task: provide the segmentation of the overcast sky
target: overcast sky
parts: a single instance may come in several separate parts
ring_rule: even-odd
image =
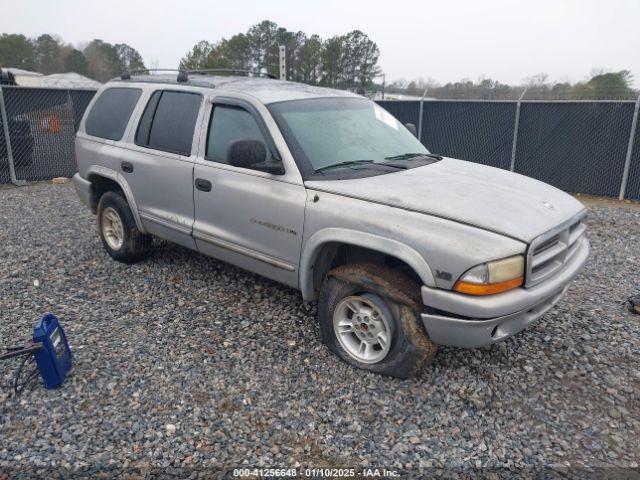
[[[544,72],[553,80],[583,81],[594,68],[612,70],[629,69],[635,76],[635,85],[640,87],[640,0],[471,0],[467,1],[437,0],[387,1],[341,0],[310,1],[276,0],[251,1],[245,0],[146,1],[126,0],[92,1],[82,0],[0,0],[0,32],[36,36],[42,33],[58,34],[66,42],[77,44],[96,38],[112,43],[127,43],[139,50],[148,66],[175,68],[183,55],[200,39],[215,41],[246,30],[253,24],[267,18],[291,30],[318,34],[324,38],[358,29],[369,35],[381,49],[380,64],[389,81],[400,78],[433,78],[442,83],[467,78],[475,80],[483,76],[514,84],[531,75]]]

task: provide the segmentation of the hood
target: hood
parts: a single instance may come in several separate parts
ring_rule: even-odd
[[[504,170],[466,161],[446,158],[437,163],[394,173],[358,179],[304,182],[307,188],[374,202],[449,219],[505,235],[528,243],[535,238],[583,211],[585,206],[571,196],[556,188],[531,178]]]

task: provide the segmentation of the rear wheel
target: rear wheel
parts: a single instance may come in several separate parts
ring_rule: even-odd
[[[143,233],[138,229],[128,204],[123,196],[117,192],[109,191],[102,195],[98,204],[97,213],[98,230],[105,249],[113,259],[125,263],[133,263],[143,258],[148,252],[152,243],[152,237]]]
[[[318,306],[320,326],[324,341],[330,349],[349,364],[373,372],[396,377],[405,378],[418,371],[420,367],[432,360],[438,348],[428,337],[420,320],[421,303],[419,299],[419,287],[402,274],[384,266],[369,264],[344,265],[328,273],[322,287]]]

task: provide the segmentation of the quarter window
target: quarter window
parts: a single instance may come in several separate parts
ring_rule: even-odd
[[[89,135],[111,140],[121,140],[123,136],[132,113],[141,94],[141,89],[123,88],[110,88],[103,91],[97,99],[88,115],[85,125],[85,131]]]
[[[206,159],[219,163],[228,164],[228,151],[231,144],[239,140],[258,140],[264,143],[267,148],[267,162],[271,161],[272,157],[265,139],[255,118],[247,111],[240,107],[223,105],[216,105],[213,110],[209,128],[206,152]]]
[[[202,98],[200,94],[186,92],[164,91],[156,91],[151,97],[140,120],[135,140],[137,145],[168,152],[189,156],[191,152],[195,127]]]
[[[162,91],[155,91],[152,95],[146,106],[139,123],[135,138],[135,142],[137,145],[147,147],[149,144],[149,136],[153,119]]]

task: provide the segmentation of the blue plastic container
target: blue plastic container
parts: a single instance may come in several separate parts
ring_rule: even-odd
[[[38,322],[34,328],[33,337],[33,342],[42,343],[43,347],[34,353],[35,360],[44,384],[45,388],[50,389],[56,388],[62,384],[67,374],[71,367],[72,359],[72,355],[63,329],[57,317],[50,313],[46,313]]]

